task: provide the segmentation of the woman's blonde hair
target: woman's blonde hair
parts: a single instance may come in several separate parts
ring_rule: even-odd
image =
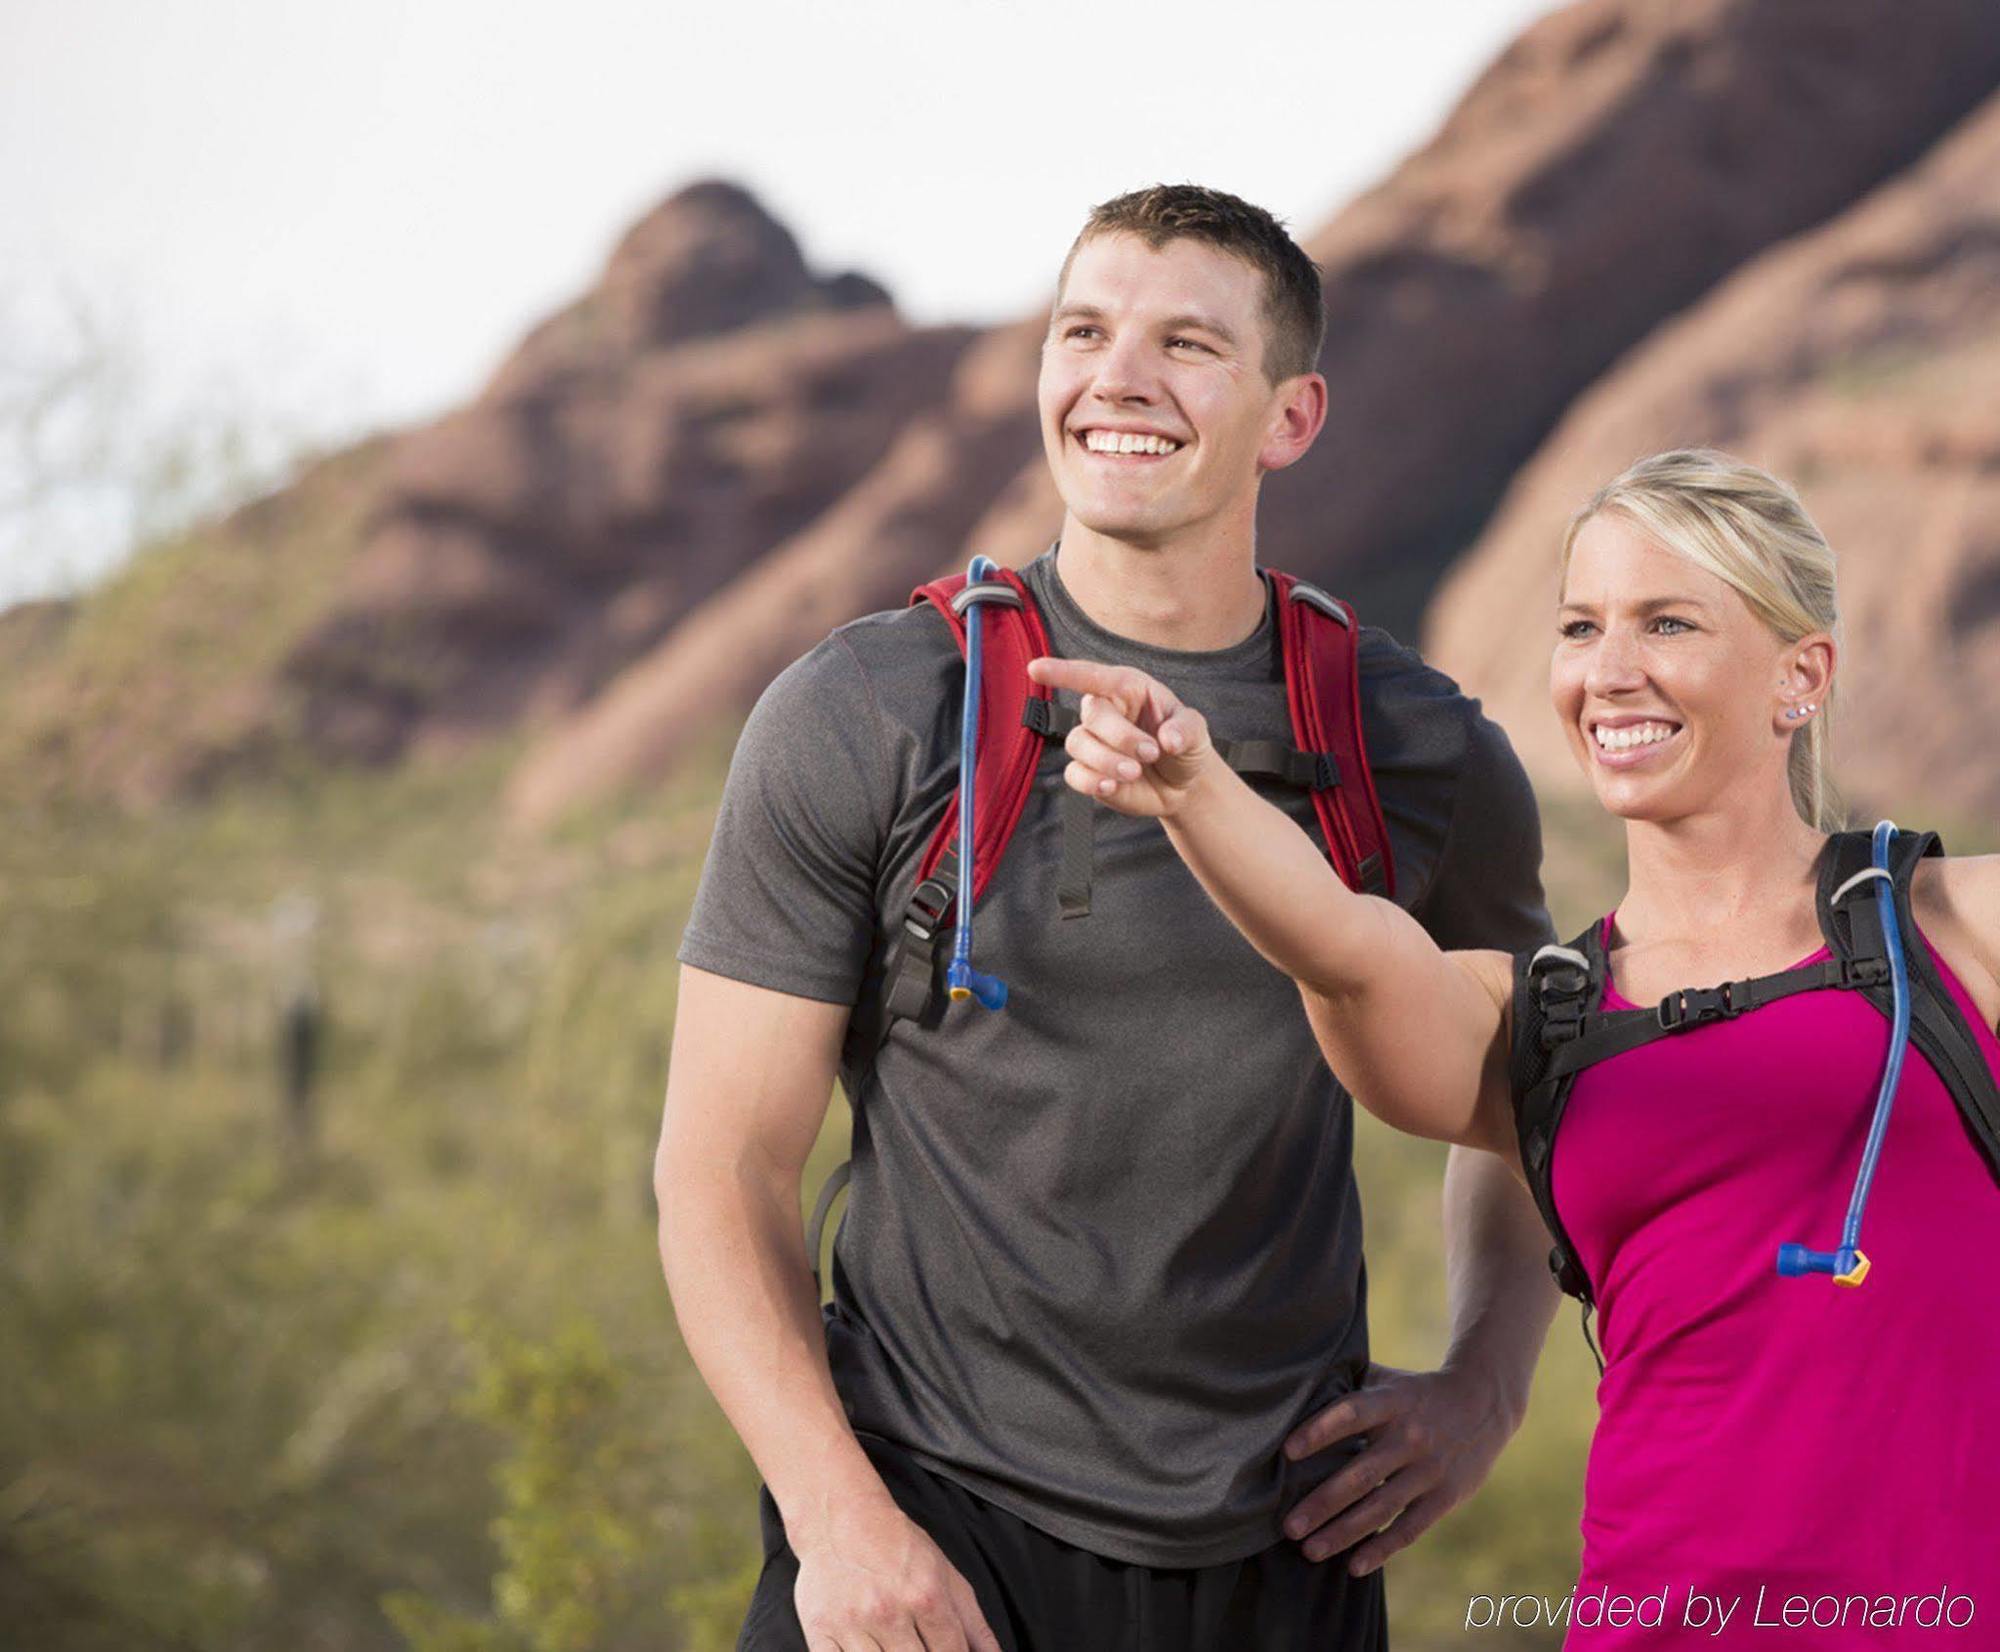
[[[1562,540],[1560,576],[1565,581],[1575,540],[1583,524],[1602,511],[1615,510],[1632,520],[1656,541],[1731,585],[1784,644],[1821,630],[1840,640],[1833,552],[1791,486],[1759,468],[1712,449],[1680,449],[1643,458],[1602,488],[1571,519]],[[1844,811],[1827,772],[1832,689],[1817,711],[1791,738],[1787,773],[1794,805],[1807,824],[1829,833],[1845,826]]]

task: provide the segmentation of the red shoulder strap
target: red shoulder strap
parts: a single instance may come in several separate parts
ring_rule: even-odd
[[[982,657],[975,814],[971,898],[975,907],[1006,850],[1031,792],[1045,737],[1023,723],[1024,707],[1030,699],[1051,700],[1051,690],[1028,679],[1027,661],[1049,653],[1045,627],[1025,582],[1012,569],[1000,568],[995,576],[1021,596],[1020,608],[997,602],[982,603]],[[951,602],[967,582],[962,573],[916,587],[910,605],[929,600],[947,620],[963,656],[966,646],[966,620]],[[929,879],[956,840],[958,812],[956,791],[918,866],[918,882]]]
[[[1314,792],[1315,807],[1333,865],[1350,887],[1394,897],[1393,859],[1363,739],[1360,708],[1357,622],[1349,605],[1290,575],[1270,569],[1278,593],[1280,632],[1293,737],[1301,751],[1328,754],[1336,765],[1335,785]],[[1001,568],[996,576],[1021,596],[1021,607],[991,603],[984,605],[982,677],[972,899],[976,905],[1004,854],[1032,788],[1045,737],[1023,723],[1024,706],[1032,699],[1051,701],[1051,691],[1027,679],[1027,661],[1049,652],[1045,628],[1027,585],[1013,570]],[[955,574],[914,589],[910,604],[928,601],[944,616],[963,654],[966,622],[951,602],[967,581]],[[955,792],[918,865],[919,883],[930,878],[956,841],[957,803]]]
[[[1292,727],[1299,750],[1330,755],[1337,769],[1333,785],[1312,795],[1335,870],[1351,888],[1394,898],[1393,859],[1364,744],[1359,693],[1358,630],[1352,607],[1294,576],[1269,569],[1278,593],[1280,630]]]

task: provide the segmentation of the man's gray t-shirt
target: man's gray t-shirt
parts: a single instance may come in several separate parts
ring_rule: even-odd
[[[1099,808],[1089,914],[1066,920],[1059,909],[1064,749],[1048,743],[1021,821],[974,916],[974,965],[1009,984],[1002,1012],[954,1003],[932,1028],[901,1020],[871,1049],[886,969],[922,854],[956,785],[963,665],[949,627],[929,603],[845,624],[768,686],[742,731],[679,959],[690,965],[787,993],[858,1006],[839,1075],[854,1112],[853,1179],[835,1250],[827,1335],[834,1380],[854,1427],[896,1441],[938,1472],[1055,1536],[1111,1559],[1178,1568],[1233,1560],[1279,1541],[1281,1514],[1340,1460],[1285,1461],[1280,1442],[1295,1425],[1360,1382],[1367,1363],[1360,1206],[1351,1170],[1352,1104],[1327,1068],[1292,982],[1268,965],[1213,904],[1154,821]],[[1361,634],[1362,725],[1394,852],[1397,894],[1442,946],[1518,949],[1553,939],[1541,898],[1536,803],[1507,739],[1453,684],[1377,629]],[[1056,654],[1131,665],[1158,677],[1228,739],[1292,739],[1274,614],[1241,644],[1210,652],[1166,651],[1096,626],[1062,587],[1053,549],[1024,569]],[[1257,788],[1321,842],[1310,793],[1261,780]]]

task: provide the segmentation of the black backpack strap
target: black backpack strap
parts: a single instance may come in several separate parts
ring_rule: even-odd
[[[1269,779],[1306,790],[1323,791],[1339,785],[1341,779],[1337,760],[1331,753],[1302,751],[1290,743],[1274,740],[1213,738],[1212,744],[1223,762],[1243,777]]]
[[[956,842],[948,843],[933,873],[916,884],[906,904],[902,932],[892,950],[888,965],[883,1018],[874,1040],[878,1043],[893,1022],[900,1019],[923,1020],[935,997],[937,947],[943,934],[955,920],[955,904],[961,879]]]
[[[1714,987],[1677,989],[1653,1007],[1595,1011],[1582,1032],[1551,1055],[1551,1072],[1567,1076],[1595,1063],[1709,1022],[1730,1019],[1795,994],[1828,988],[1856,988],[1887,980],[1887,960],[1879,957],[1865,960],[1831,959],[1759,977],[1729,981]]]
[[[1551,945],[1515,957],[1510,1079],[1519,1149],[1528,1183],[1555,1243],[1549,1264],[1564,1292],[1589,1301],[1590,1283],[1561,1224],[1552,1193],[1553,1147],[1574,1078],[1574,1068],[1557,1069],[1556,1055],[1582,1036],[1587,1018],[1600,1006],[1606,983],[1599,927],[1595,923],[1566,946]]]
[[[1553,1148],[1574,1081],[1575,1068],[1556,1069],[1555,1057],[1580,1039],[1589,1019],[1601,1005],[1607,979],[1599,926],[1595,922],[1566,946],[1550,945],[1515,956],[1510,1081],[1520,1155],[1528,1185],[1553,1242],[1548,1263],[1560,1289],[1580,1302],[1583,1334],[1601,1374],[1605,1366],[1590,1328],[1594,1299],[1590,1280],[1562,1223],[1553,1194]]]
[[[1899,831],[1893,843],[1890,868],[1911,1002],[1910,1040],[1950,1091],[1964,1124],[1996,1181],[2000,1183],[2000,1089],[1973,1030],[1934,965],[1913,914],[1910,893],[1917,863],[1945,851],[1935,832]],[[1886,1017],[1894,1017],[1893,990],[1888,976],[1884,940],[1870,877],[1871,834],[1847,831],[1830,837],[1821,861],[1816,891],[1821,929],[1837,958],[1852,957],[1875,975],[1862,992]],[[1882,959],[1876,974],[1870,959]]]
[[[843,1161],[831,1172],[819,1191],[806,1231],[806,1247],[816,1296],[824,1297],[821,1275],[821,1260],[826,1222],[836,1199],[850,1181],[852,1168],[851,1161]]]
[[[1061,820],[1061,859],[1058,883],[1058,908],[1063,919],[1089,916],[1094,872],[1094,847],[1099,808],[1096,800],[1064,786],[1058,804]],[[1022,723],[1054,745],[1060,746],[1080,721],[1078,709],[1051,699],[1030,698],[1023,707]]]

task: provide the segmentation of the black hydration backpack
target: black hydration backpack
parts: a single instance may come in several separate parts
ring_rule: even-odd
[[[1575,1075],[1585,1066],[1709,1022],[1728,1019],[1799,992],[1828,988],[1856,989],[1886,1017],[1894,1016],[1889,963],[1880,917],[1872,892],[1870,833],[1854,831],[1831,835],[1820,860],[1816,897],[1819,927],[1832,956],[1816,964],[1714,987],[1676,990],[1652,1008],[1603,1009],[1608,974],[1600,921],[1567,944],[1515,955],[1510,1081],[1519,1149],[1528,1183],[1554,1241],[1549,1263],[1561,1290],[1581,1301],[1586,1339],[1594,1300],[1592,1285],[1562,1225],[1552,1190],[1553,1152]],[[1910,909],[1910,885],[1917,861],[1944,851],[1936,833],[1902,831],[1894,840],[1890,870],[1905,956],[1911,1003],[1910,1041],[1940,1075],[1995,1179],[2000,1181],[2000,1092],[1971,1028],[1931,961]]]

